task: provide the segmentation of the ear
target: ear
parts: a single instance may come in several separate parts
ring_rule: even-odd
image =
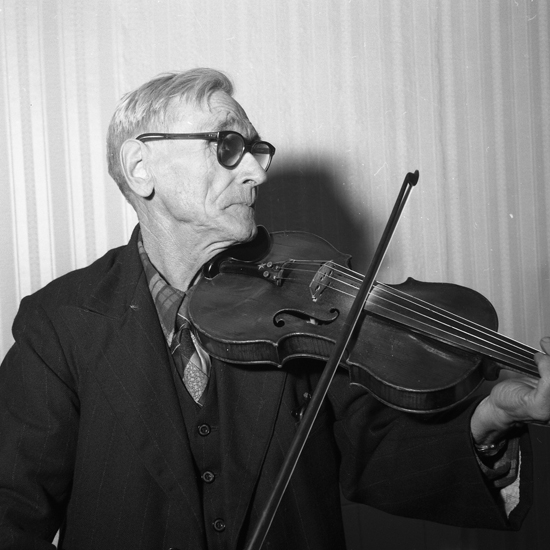
[[[146,151],[142,142],[134,139],[129,139],[122,144],[120,151],[120,156],[121,166],[129,186],[135,194],[144,198],[150,197],[154,191],[154,180],[148,170],[146,162]]]

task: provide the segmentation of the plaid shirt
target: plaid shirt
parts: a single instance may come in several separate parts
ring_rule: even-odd
[[[187,292],[182,291],[169,285],[159,273],[150,260],[143,244],[141,233],[138,239],[138,250],[144,269],[148,283],[149,288],[156,308],[161,327],[169,347],[171,346],[172,340],[176,331],[176,317],[182,306],[183,312],[186,313],[186,302]],[[201,367],[204,372],[209,373],[211,364],[210,358],[199,342],[195,335],[191,332],[192,339],[201,363]]]

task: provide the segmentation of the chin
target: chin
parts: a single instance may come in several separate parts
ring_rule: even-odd
[[[251,240],[256,236],[258,232],[258,228],[256,223],[254,222],[250,232],[249,238],[246,240]]]
[[[252,222],[252,223],[243,228],[241,233],[242,237],[243,238],[239,239],[242,242],[247,242],[253,239],[256,235],[258,231],[257,226],[255,222]]]
[[[225,236],[235,244],[247,242],[253,239],[256,235],[258,231],[256,223],[252,220],[253,221],[244,221],[238,224],[232,224],[226,228],[224,232]]]

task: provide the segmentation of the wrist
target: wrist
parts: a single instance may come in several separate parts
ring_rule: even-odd
[[[479,403],[472,416],[471,421],[471,433],[476,449],[485,449],[490,453],[500,444],[503,446],[509,432],[515,427],[516,423],[503,411],[494,406],[489,396]]]

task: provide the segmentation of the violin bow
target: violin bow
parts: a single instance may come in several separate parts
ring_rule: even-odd
[[[350,309],[341,331],[299,425],[277,477],[271,493],[258,522],[244,550],[260,550],[300,456],[332,380],[341,361],[374,282],[406,202],[413,187],[418,183],[419,173],[417,169],[414,173],[407,173],[389,218],[366,275]]]

